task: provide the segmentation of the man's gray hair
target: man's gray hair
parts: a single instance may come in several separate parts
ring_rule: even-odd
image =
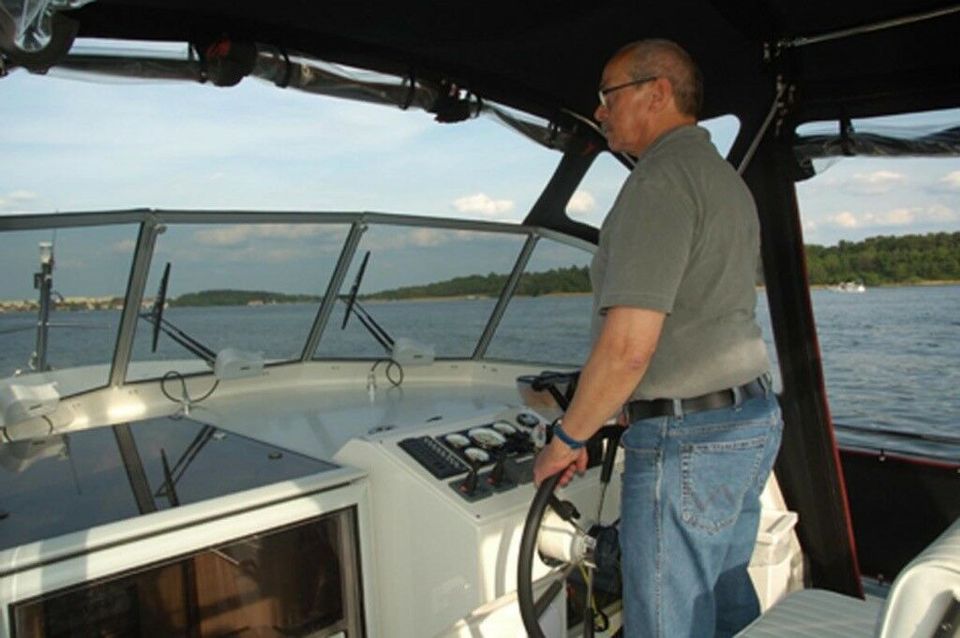
[[[653,75],[666,78],[670,81],[678,110],[685,115],[699,117],[703,100],[703,87],[702,74],[693,59],[684,49],[674,42],[666,39],[645,39],[626,45],[616,54],[629,59],[629,73],[632,79],[639,79]]]

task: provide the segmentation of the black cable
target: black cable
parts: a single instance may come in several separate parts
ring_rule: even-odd
[[[181,373],[171,370],[164,374],[161,379],[160,388],[165,397],[175,403],[183,405],[194,405],[201,402],[210,397],[217,388],[219,384],[219,379],[217,379],[211,388],[201,396],[195,399],[190,397],[187,387],[185,379]],[[166,381],[173,378],[178,379],[181,385],[182,397],[179,399],[172,396],[166,389]]]
[[[168,393],[165,386],[165,382],[170,378],[177,378],[181,381],[183,394],[186,394],[185,381],[180,373],[173,371],[168,371],[161,379],[160,388],[165,397],[175,403],[181,403],[181,400],[174,397]]]
[[[212,386],[206,393],[199,397],[190,401],[193,403],[197,403],[201,402],[210,397],[217,388],[219,384],[219,379],[216,379],[214,384]]]
[[[386,362],[385,375],[392,386],[399,387],[402,383],[404,379],[404,374],[402,366],[395,360],[389,358],[377,360],[370,369],[370,374],[374,373],[379,364]],[[391,368],[396,368],[398,372],[399,378],[395,379],[391,374]]]

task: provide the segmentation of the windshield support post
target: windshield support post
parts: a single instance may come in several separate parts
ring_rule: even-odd
[[[120,387],[125,381],[128,367],[131,359],[136,327],[140,314],[139,310],[143,298],[157,237],[164,232],[166,227],[151,214],[142,221],[131,266],[115,349],[110,372],[109,385],[113,387]]]
[[[502,318],[508,303],[511,299],[521,276],[525,270],[531,255],[539,239],[539,235],[535,232],[530,232],[519,254],[512,271],[502,291],[473,353],[472,360],[478,360],[484,357],[495,332]]]
[[[338,299],[338,294],[363,234],[367,229],[367,223],[362,219],[353,223],[347,237],[315,318],[300,358],[300,362],[306,362],[312,359],[319,343],[320,338]]]

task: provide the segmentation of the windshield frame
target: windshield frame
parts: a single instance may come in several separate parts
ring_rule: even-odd
[[[156,381],[159,377],[128,381],[136,330],[158,239],[169,225],[286,224],[348,224],[350,228],[333,271],[328,278],[324,295],[298,358],[267,362],[265,366],[270,367],[339,359],[314,357],[333,310],[348,270],[356,255],[362,235],[369,226],[379,224],[517,235],[524,238],[510,272],[472,352],[470,360],[478,361],[483,359],[539,238],[547,238],[587,251],[595,248],[587,241],[549,229],[525,224],[434,217],[376,212],[296,212],[133,209],[128,210],[0,216],[0,233],[11,231],[93,227],[123,224],[138,224],[138,233],[133,252],[127,286],[123,294],[124,304],[117,332],[106,385],[86,388],[77,394],[138,383]],[[211,374],[212,370],[183,372],[184,377]]]

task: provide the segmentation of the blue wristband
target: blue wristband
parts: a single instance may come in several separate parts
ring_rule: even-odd
[[[579,440],[572,437],[563,430],[561,422],[559,421],[553,426],[553,434],[571,449],[576,450],[583,448],[586,444],[586,440]]]

